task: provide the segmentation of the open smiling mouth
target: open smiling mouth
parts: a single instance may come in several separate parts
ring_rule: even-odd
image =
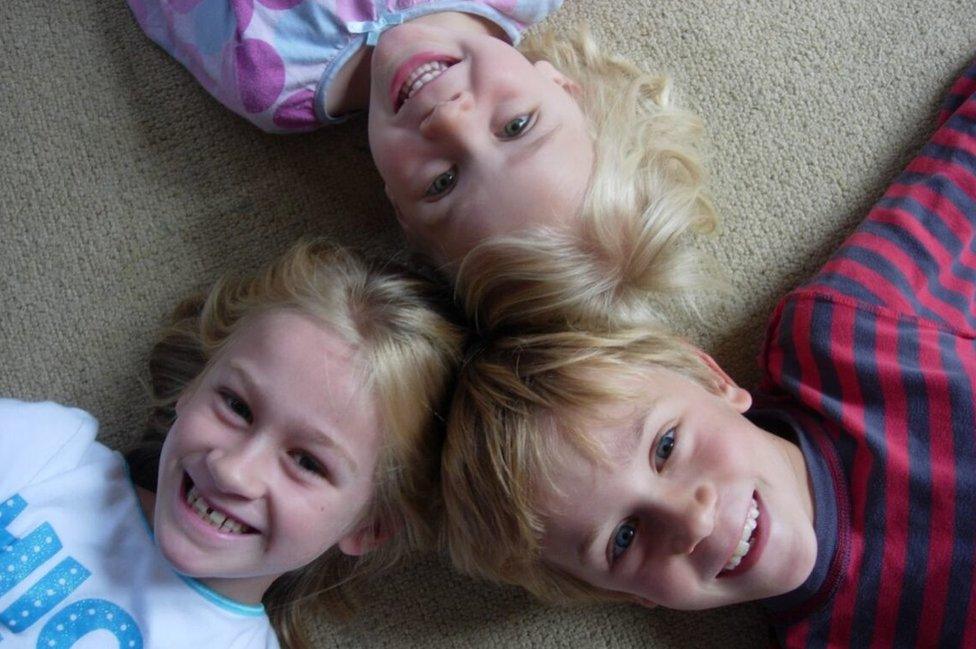
[[[394,113],[398,112],[406,101],[415,95],[426,85],[438,77],[449,68],[458,62],[456,59],[444,58],[443,59],[427,60],[422,62],[411,70],[406,75],[399,87],[394,104]]]
[[[718,576],[723,577],[732,575],[747,569],[750,565],[742,565],[743,560],[748,556],[750,551],[756,546],[759,535],[759,518],[760,514],[759,505],[754,492],[750,505],[741,533],[740,538],[732,555]],[[741,570],[736,569],[741,566]]]
[[[256,533],[256,530],[245,523],[218,509],[200,494],[189,475],[185,473],[182,488],[184,502],[192,512],[196,513],[201,520],[222,533],[243,535]]]

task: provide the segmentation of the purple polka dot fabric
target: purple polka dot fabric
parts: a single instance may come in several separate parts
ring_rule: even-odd
[[[285,64],[274,48],[267,42],[257,39],[244,39],[235,49],[237,91],[241,97],[244,108],[248,113],[260,113],[270,108],[283,90],[285,77]]]
[[[226,106],[267,132],[287,133],[307,131],[342,120],[343,116],[329,116],[324,109],[330,83],[344,63],[357,51],[392,26],[433,12],[458,11],[484,16],[499,25],[514,44],[523,31],[559,7],[560,0],[127,0],[139,25],[150,38],[187,68],[205,89]]]

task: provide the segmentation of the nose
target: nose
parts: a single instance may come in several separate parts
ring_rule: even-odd
[[[709,483],[701,483],[690,489],[678,494],[671,493],[666,503],[662,501],[659,514],[661,518],[660,524],[664,532],[662,538],[666,540],[668,551],[673,554],[689,554],[694,551],[698,544],[713,532],[715,523],[717,495],[715,488]]]
[[[471,122],[475,107],[473,95],[468,91],[464,90],[457,93],[448,99],[437,104],[420,124],[420,131],[423,136],[429,139],[444,139],[462,142],[474,134]]]
[[[216,488],[225,495],[253,500],[262,496],[265,484],[264,477],[270,469],[265,460],[267,452],[259,436],[253,434],[234,443],[211,449],[206,456],[206,464]]]

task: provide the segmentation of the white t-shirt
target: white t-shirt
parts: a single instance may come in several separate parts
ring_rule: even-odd
[[[155,545],[122,456],[95,441],[98,423],[84,411],[51,403],[29,403],[0,398],[0,649],[31,647],[50,649],[118,647],[122,649],[207,647],[213,649],[278,648],[278,642],[263,607],[238,603],[222,596],[197,581],[175,573]]]

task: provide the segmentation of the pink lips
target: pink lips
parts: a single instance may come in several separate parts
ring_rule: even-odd
[[[737,576],[749,570],[759,559],[764,549],[768,536],[766,532],[768,528],[768,514],[757,491],[751,495],[756,500],[759,511],[759,515],[757,519],[757,525],[752,536],[752,543],[749,551],[741,561],[733,570],[727,571],[721,570],[717,576],[719,578],[724,578]]]
[[[389,92],[391,103],[394,109],[394,113],[398,112],[401,107],[399,99],[400,91],[403,85],[412,72],[422,65],[432,61],[441,61],[449,63],[453,63],[457,61],[440,53],[430,52],[422,52],[410,57],[399,66],[391,81]]]

